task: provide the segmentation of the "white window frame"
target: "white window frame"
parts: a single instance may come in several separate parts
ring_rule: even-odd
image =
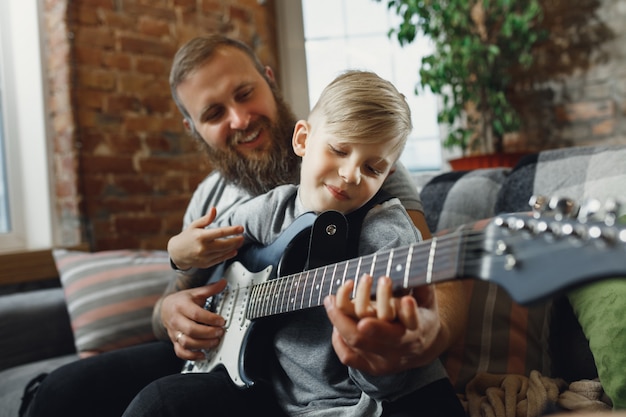
[[[310,112],[307,72],[305,42],[303,24],[303,17],[301,0],[276,0],[278,46],[279,48],[280,76],[281,90],[287,101],[291,106],[296,116],[300,118],[306,118]]]
[[[280,87],[286,99],[291,105],[296,115],[300,118],[307,118],[310,108],[308,85],[302,0],[276,0],[277,28],[278,47],[280,66]],[[430,171],[428,167],[415,172],[414,175],[427,172],[434,173],[449,170],[446,160],[450,157],[449,152],[441,146],[445,127],[439,124],[439,145],[441,153],[441,165],[438,170]],[[362,0],[366,2],[375,0]]]
[[[9,252],[47,248],[52,247],[53,235],[53,210],[51,195],[49,152],[47,141],[44,98],[45,85],[43,76],[39,0],[1,0],[0,5],[1,56],[0,67],[2,74],[2,102],[4,129],[4,139],[8,184],[9,206],[13,230],[6,234],[0,234],[0,252]]]

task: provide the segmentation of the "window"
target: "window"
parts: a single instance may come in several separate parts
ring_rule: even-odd
[[[5,141],[4,136],[3,109],[2,100],[0,100],[0,234],[7,234],[11,229],[11,224],[8,195],[7,174],[6,166]],[[0,70],[0,97],[3,97],[3,82],[2,73]]]
[[[304,0],[298,1],[284,0],[277,3],[281,60],[283,66],[280,73],[288,78],[283,83],[283,90],[299,116],[304,117],[315,102],[324,87],[339,73],[348,68],[372,70],[382,77],[388,79],[406,96],[411,108],[414,128],[401,159],[410,171],[440,170],[442,166],[442,154],[439,127],[437,121],[437,97],[427,90],[420,90],[417,96],[414,90],[419,81],[418,70],[422,57],[430,52],[430,43],[423,37],[402,48],[395,39],[388,37],[389,28],[394,27],[399,18],[388,11],[386,1],[364,0]],[[303,95],[309,99],[302,101]]]
[[[0,252],[50,247],[52,240],[50,189],[48,181],[48,158],[43,100],[44,85],[42,75],[38,6],[40,2],[36,0],[2,0],[0,4]]]

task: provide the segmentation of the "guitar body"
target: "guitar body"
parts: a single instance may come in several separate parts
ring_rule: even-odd
[[[347,233],[347,224],[344,216],[334,210],[317,215],[308,212],[300,216],[269,246],[250,245],[243,249],[235,260],[231,262],[222,275],[227,281],[227,287],[220,293],[207,299],[205,308],[225,318],[225,332],[219,345],[211,350],[204,351],[206,359],[201,361],[187,361],[183,368],[182,373],[209,372],[219,366],[223,366],[235,384],[242,387],[254,385],[253,379],[247,374],[246,358],[252,356],[247,351],[248,343],[257,322],[248,318],[247,311],[252,289],[276,277],[303,271],[308,268],[335,261],[345,252],[345,240]],[[333,233],[327,233],[328,225],[332,225]],[[255,343],[255,354],[258,349],[259,343]],[[315,245],[311,244],[314,239]]]
[[[228,284],[224,291],[208,300],[206,308],[225,318],[224,334],[218,346],[211,350],[205,350],[205,360],[199,361],[187,361],[182,371],[183,373],[202,372],[209,372],[219,366],[224,366],[232,380],[237,386],[252,386],[253,380],[246,374],[245,367],[246,350],[253,322],[245,317],[245,307],[253,285],[269,280],[276,268],[271,265],[258,272],[250,272],[240,262],[234,261],[227,269],[225,274]]]

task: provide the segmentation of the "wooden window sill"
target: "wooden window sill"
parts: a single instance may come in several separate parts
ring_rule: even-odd
[[[11,253],[0,254],[0,286],[28,283],[32,282],[49,280],[58,278],[58,273],[52,253],[52,249],[42,249],[38,250],[30,250]],[[77,247],[71,249],[79,250],[88,250],[87,244]]]

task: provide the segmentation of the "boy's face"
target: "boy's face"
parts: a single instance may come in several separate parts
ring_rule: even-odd
[[[391,153],[389,145],[385,143],[369,144],[359,144],[343,142],[341,138],[327,132],[322,123],[312,131],[309,122],[299,121],[296,125],[292,142],[296,154],[302,157],[301,176],[301,199],[306,209],[321,212],[327,210],[336,210],[345,214],[360,208],[376,194],[391,171],[397,155]]]

